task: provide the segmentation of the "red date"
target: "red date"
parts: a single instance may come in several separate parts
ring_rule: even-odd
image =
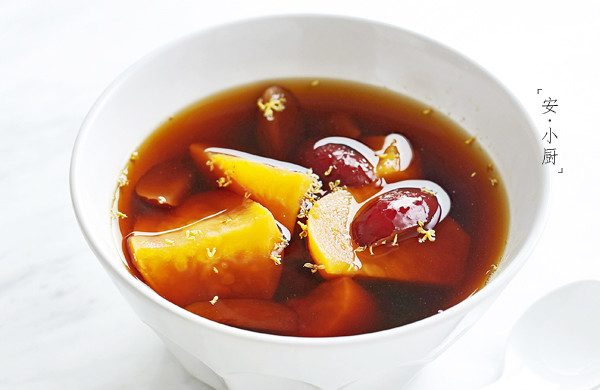
[[[326,142],[320,141],[304,154],[304,164],[312,168],[315,173],[319,175],[324,182],[334,182],[338,180],[340,185],[352,187],[360,187],[374,183],[378,180],[373,165],[364,154],[346,144],[342,143]],[[343,140],[342,136],[333,138]],[[359,144],[356,141],[348,140],[354,143]]]
[[[386,192],[369,202],[359,210],[351,225],[351,233],[354,240],[359,246],[368,246],[381,243],[385,241],[389,243],[396,242],[418,235],[419,221],[424,230],[432,229],[440,219],[441,213],[441,208],[435,195],[417,188],[398,188]]]
[[[303,128],[300,122],[299,103],[292,92],[279,86],[271,86],[265,90],[258,101],[258,105],[260,109],[258,119],[258,139],[263,150],[271,158],[282,159],[287,155],[290,150],[296,146],[302,137],[303,133]]]

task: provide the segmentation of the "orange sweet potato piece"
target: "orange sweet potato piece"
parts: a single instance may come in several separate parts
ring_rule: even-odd
[[[288,300],[286,304],[298,314],[299,322],[299,335],[309,337],[325,337],[342,336],[366,333],[376,330],[379,321],[376,303],[367,291],[349,277],[342,277],[324,282],[305,297]]]
[[[289,231],[293,231],[301,205],[306,198],[312,194],[319,185],[318,178],[311,174],[306,168],[229,149],[215,148],[206,148],[200,144],[192,144],[190,149],[191,154],[199,168],[206,171],[209,166],[209,172],[219,185],[239,194],[250,198],[260,203],[271,211],[277,221],[284,225]]]
[[[398,134],[390,134],[387,136],[373,136],[360,138],[363,142],[374,150],[379,159],[374,171],[377,177],[385,179],[387,183],[397,182],[402,180],[417,179],[422,178],[422,171],[420,157],[419,153],[410,144],[406,138]],[[410,161],[408,165],[402,160],[407,158],[407,154],[411,154]]]
[[[133,233],[127,239],[127,246],[133,263],[147,284],[163,297],[180,306],[185,306],[198,301],[210,301],[215,295],[224,298],[251,298],[270,299],[275,292],[281,273],[281,267],[277,265],[281,249],[277,247],[285,240],[271,213],[261,205],[251,200],[246,200],[241,206],[206,218],[178,229],[161,233]]]
[[[135,192],[141,197],[151,204],[166,207],[173,207],[179,205],[190,193],[195,170],[193,166],[185,160],[177,159],[163,161],[153,166],[137,181],[135,188]]]
[[[464,275],[470,242],[470,238],[452,218],[447,217],[435,226],[436,238],[434,242],[426,241],[422,243],[416,238],[404,240],[395,247],[389,249],[382,247],[375,248],[373,256],[367,251],[359,253],[359,258],[362,263],[362,268],[356,274],[371,277],[440,285],[455,285],[460,282]]]
[[[190,196],[179,206],[166,210],[161,213],[151,213],[147,215],[142,214],[137,216],[134,226],[134,231],[143,232],[159,232],[179,228],[218,213],[233,209],[243,204],[245,199],[244,197],[229,191],[223,190],[214,190],[200,193]]]
[[[186,310],[211,320],[228,325],[246,329],[262,331],[283,335],[291,335],[297,333],[298,323],[298,316],[294,311],[284,305],[267,300],[253,299],[217,299],[210,301],[203,301],[194,303],[186,307]]]

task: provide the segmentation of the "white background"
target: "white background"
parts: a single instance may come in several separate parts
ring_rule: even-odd
[[[0,0],[0,389],[203,389],[178,364],[153,333],[135,317],[85,243],[72,212],[68,187],[69,157],[80,123],[99,94],[117,75],[143,55],[183,35],[221,23],[261,15],[289,13],[317,13],[351,15],[396,25],[419,33],[459,50],[492,72],[517,96],[538,126],[540,141],[549,127],[541,105],[548,97],[559,100],[551,126],[557,137],[551,143],[557,150],[556,166],[547,165],[552,181],[552,203],[546,231],[531,259],[477,325],[418,376],[410,389],[479,389],[501,373],[504,343],[513,324],[527,307],[546,292],[575,279],[600,279],[598,209],[599,91],[600,7],[597,2],[509,1],[493,2],[349,1],[185,1],[109,0],[94,2],[70,0]]]

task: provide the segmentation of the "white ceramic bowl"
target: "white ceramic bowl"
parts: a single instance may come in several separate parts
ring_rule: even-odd
[[[524,263],[540,233],[546,209],[548,178],[542,167],[542,148],[533,126],[521,106],[499,82],[470,60],[450,49],[425,38],[395,27],[362,20],[324,16],[283,16],[244,21],[211,29],[183,38],[151,54],[133,66],[114,82],[98,100],[83,124],[74,149],[71,170],[71,191],[76,214],[87,241],[128,302],[143,321],[153,328],[190,373],[216,389],[332,389],[401,388],[425,363],[430,361],[476,321]],[[486,147],[502,177],[508,192],[511,216],[509,238],[501,269],[493,280],[477,294],[438,315],[395,329],[349,337],[311,339],[268,335],[228,327],[194,315],[161,298],[142,282],[132,277],[123,264],[124,258],[114,239],[109,212],[119,173],[134,149],[165,119],[192,103],[221,90],[259,80],[283,77],[306,77],[347,79],[389,88],[420,100],[458,121]]]

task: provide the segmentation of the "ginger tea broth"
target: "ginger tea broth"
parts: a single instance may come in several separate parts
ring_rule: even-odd
[[[176,113],[137,148],[126,168],[127,178],[120,184],[117,208],[124,252],[132,273],[169,301],[199,315],[232,326],[273,334],[312,337],[341,336],[379,331],[417,321],[451,307],[482,287],[501,259],[508,231],[508,205],[503,183],[489,157],[472,136],[442,114],[421,103],[385,89],[339,80],[286,79],[255,83],[219,93]]]

